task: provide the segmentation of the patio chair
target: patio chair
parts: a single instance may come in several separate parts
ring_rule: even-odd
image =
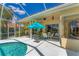
[[[54,33],[52,33],[50,38],[52,39],[54,37]]]
[[[48,33],[48,39],[52,38],[51,37],[51,33],[49,31]]]
[[[59,33],[55,33],[55,36],[58,37],[59,37]]]
[[[46,33],[42,33],[42,37],[43,39],[47,39],[48,37]]]

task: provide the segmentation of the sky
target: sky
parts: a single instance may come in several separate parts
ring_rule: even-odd
[[[20,20],[24,18],[32,15],[38,13],[42,11],[45,11],[47,9],[53,8],[62,4],[64,3],[6,3],[5,6],[9,8],[13,11],[13,15],[17,17],[12,17],[15,19]]]

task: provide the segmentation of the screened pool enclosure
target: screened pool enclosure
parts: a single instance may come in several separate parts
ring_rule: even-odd
[[[31,30],[28,28],[27,29],[28,26],[34,23],[35,22],[30,22],[32,21],[25,23],[18,22],[21,20],[28,17],[41,12],[49,9],[54,8],[57,6],[64,4],[62,3],[4,3],[6,4],[1,3],[0,6],[0,39],[7,39],[11,37],[18,37],[28,35],[26,36],[30,37],[31,32],[30,34]],[[29,29],[28,31],[25,30]],[[42,26],[44,27],[43,24]]]

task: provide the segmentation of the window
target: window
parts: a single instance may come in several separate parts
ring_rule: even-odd
[[[79,39],[79,20],[75,20],[71,22],[70,23],[70,36],[71,38],[75,38]]]
[[[14,35],[14,28],[12,24],[13,23],[9,23],[11,22],[7,20],[1,20],[1,31],[0,36],[1,34],[1,39],[6,39],[10,37],[13,37]]]
[[[47,32],[54,32],[54,33],[58,32],[58,24],[52,24],[45,26],[47,27],[46,31],[47,29]]]

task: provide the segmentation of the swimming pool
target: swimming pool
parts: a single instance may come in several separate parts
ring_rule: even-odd
[[[27,47],[27,45],[23,43],[19,42],[7,42],[5,43],[0,43],[0,56],[22,56],[26,55]]]

